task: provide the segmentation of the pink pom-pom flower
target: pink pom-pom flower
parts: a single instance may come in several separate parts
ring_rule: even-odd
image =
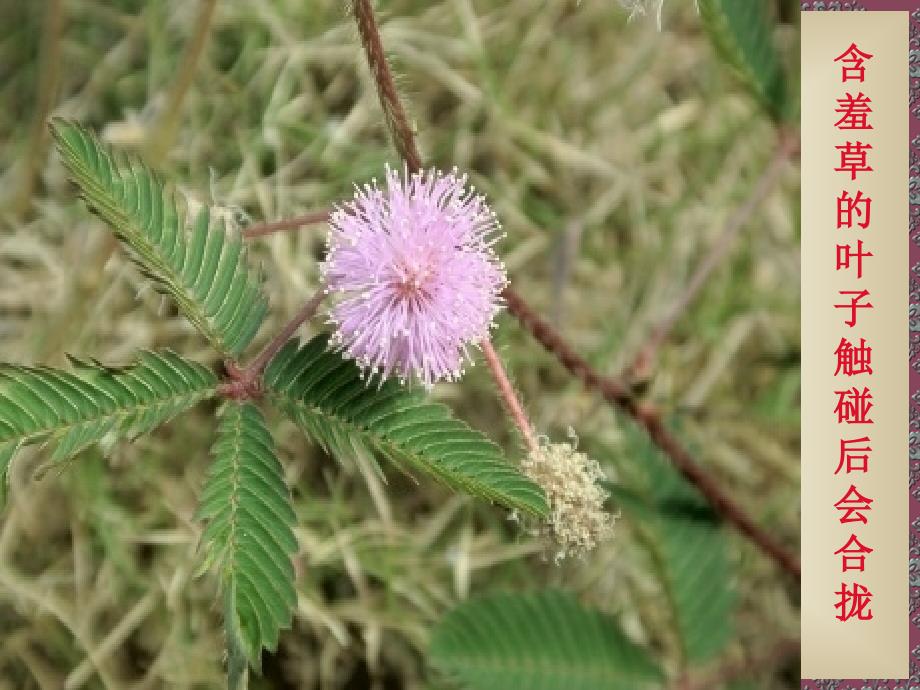
[[[328,316],[334,330],[331,342],[368,372],[384,379],[394,374],[402,381],[415,377],[428,387],[440,380],[456,380],[463,372],[464,361],[469,359],[469,347],[485,339],[501,304],[500,294],[506,283],[504,267],[493,248],[499,237],[499,223],[482,196],[466,185],[467,176],[430,170],[409,175],[404,169],[402,174],[388,167],[384,190],[375,183],[357,189],[353,199],[335,208],[331,215],[327,257],[321,267],[327,290],[335,299]]]

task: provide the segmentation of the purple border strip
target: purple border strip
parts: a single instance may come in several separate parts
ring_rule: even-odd
[[[918,690],[920,686],[920,0],[801,0],[801,10],[807,11],[910,10],[909,69],[909,130],[910,134],[909,229],[911,241],[909,256],[910,268],[909,357],[910,394],[909,449],[909,512],[911,521],[909,529],[909,560],[910,678],[886,680],[848,679],[844,680],[806,679],[801,680],[801,690]]]

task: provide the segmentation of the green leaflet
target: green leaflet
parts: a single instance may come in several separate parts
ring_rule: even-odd
[[[346,455],[358,448],[374,450],[401,466],[426,472],[450,487],[538,516],[546,515],[548,509],[545,496],[541,489],[504,460],[499,448],[484,436],[453,417],[447,407],[427,401],[422,394],[390,381],[380,386],[368,385],[355,363],[327,350],[328,338],[323,333],[301,347],[296,340],[289,341],[267,368],[264,378],[269,398],[308,435],[331,452]]]
[[[735,594],[731,581],[731,571],[727,555],[726,535],[719,526],[689,517],[681,520],[662,517],[647,524],[649,542],[673,613],[685,661],[696,663],[711,659],[722,650],[731,638],[733,627],[731,617],[735,602]]]
[[[600,612],[585,609],[571,596],[562,592],[550,590],[531,594],[498,594],[463,603],[447,614],[434,631],[429,654],[434,665],[469,690],[506,690],[510,688],[533,690],[640,690],[660,687],[661,672],[646,652],[626,639],[615,619]]]
[[[628,491],[621,486],[607,485],[614,503],[619,507],[649,554],[664,595],[662,603],[669,608],[677,634],[680,656],[684,664],[704,662],[720,652],[732,637],[732,618],[736,597],[732,582],[733,573],[728,555],[727,535],[719,520],[705,500],[649,442],[634,431],[630,434],[627,449],[632,473],[640,475],[629,485],[635,489]]]
[[[213,462],[200,498],[198,516],[208,522],[202,538],[207,550],[205,566],[217,565],[223,594],[229,682],[231,688],[245,687],[247,662],[258,668],[262,647],[274,650],[277,646],[280,630],[289,627],[296,596],[291,556],[298,550],[292,527],[296,520],[282,468],[275,455],[273,442],[260,411],[253,403],[228,401],[221,410],[217,439],[212,449]]]
[[[73,372],[44,367],[34,367],[0,364],[0,479],[5,487],[9,467],[15,453],[21,446],[46,441],[56,445],[51,461],[57,462],[72,457],[91,444],[109,437],[133,437],[150,431],[214,392],[218,380],[210,370],[169,351],[156,352],[144,351],[133,365],[112,369],[95,363],[76,362]]]
[[[56,118],[51,128],[66,167],[90,208],[111,226],[118,238],[130,248],[132,257],[160,290],[172,296],[182,313],[223,354],[235,357],[252,341],[268,308],[258,282],[247,267],[245,243],[239,232],[225,227],[223,221],[212,219],[207,206],[203,207],[193,222],[187,224],[185,205],[178,193],[136,157],[115,152],[80,125]]]
[[[772,36],[772,24],[766,12],[766,3],[749,0],[699,0],[698,4],[703,24],[718,52],[739,74],[747,86],[774,117],[782,116],[785,107],[786,91],[783,72]]]

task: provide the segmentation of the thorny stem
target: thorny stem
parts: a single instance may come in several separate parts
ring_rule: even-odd
[[[665,427],[657,410],[652,406],[639,403],[624,384],[617,380],[598,373],[546,322],[539,317],[514,290],[506,288],[503,295],[509,309],[538,342],[561,362],[566,369],[583,383],[586,388],[598,391],[606,401],[622,409],[643,427],[650,438],[671,460],[684,477],[694,485],[719,514],[776,561],[785,570],[799,581],[801,576],[800,564],[797,557],[758,525],[738,503],[729,496]]]
[[[530,452],[536,452],[539,448],[535,434],[521,403],[517,396],[498,355],[488,337],[482,340],[480,345],[491,373],[494,379],[500,395],[505,404],[527,447]]]
[[[552,327],[537,316],[522,298],[508,286],[503,294],[510,310],[537,341],[558,358],[566,368],[589,388],[599,391],[607,401],[622,408],[644,427],[650,438],[672,461],[685,478],[698,488],[714,509],[798,580],[801,576],[799,560],[756,524],[740,505],[730,498],[665,428],[657,411],[648,406],[640,406],[623,383],[600,375],[590,367]],[[421,169],[422,165],[413,134],[400,101],[384,51],[370,0],[354,0],[354,14],[364,50],[375,81],[388,129],[400,154],[413,172]]]
[[[245,368],[240,368],[235,362],[226,362],[225,365],[230,381],[220,386],[219,393],[225,397],[236,399],[246,399],[259,396],[261,392],[260,387],[261,376],[266,366],[303,323],[315,315],[320,304],[326,296],[326,288],[322,283],[313,296],[281,330],[277,333]]]
[[[639,353],[631,367],[624,371],[624,378],[646,379],[653,365],[658,351],[690,304],[697,298],[713,272],[729,254],[737,235],[748,223],[756,210],[770,194],[778,182],[785,164],[798,148],[798,134],[784,130],[780,135],[780,141],[772,159],[745,200],[729,217],[721,233],[710,251],[699,265],[677,299],[672,303],[654,329],[648,341]]]
[[[252,225],[244,229],[242,233],[244,239],[249,239],[298,228],[303,226],[326,222],[331,212],[330,208],[321,210],[273,222],[261,223]]]

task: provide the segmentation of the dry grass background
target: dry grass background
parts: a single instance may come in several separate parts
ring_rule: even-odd
[[[384,33],[428,161],[465,168],[493,201],[509,235],[502,248],[515,288],[555,322],[599,370],[615,374],[635,358],[660,314],[674,301],[774,154],[778,131],[714,55],[690,1],[666,4],[662,24],[627,16],[612,0],[392,0],[380,3]],[[52,112],[85,121],[119,145],[136,147],[165,136],[161,167],[200,200],[238,207],[255,220],[274,219],[324,207],[395,160],[352,24],[339,0],[217,0],[209,37],[182,101],[175,131],[164,131],[164,111],[180,80],[183,46],[195,29],[200,3],[174,0],[50,0],[0,3],[0,179],[0,354],[5,361],[64,364],[64,352],[120,363],[136,348],[167,346],[206,362],[213,356],[149,287],[78,200],[36,124],[44,92],[54,95]],[[210,409],[201,408],[133,444],[90,453],[34,482],[42,452],[24,453],[15,467],[12,505],[0,519],[0,688],[220,688],[222,639],[211,577],[196,578],[198,526],[192,519],[211,440]],[[457,599],[493,588],[563,585],[600,607],[623,615],[633,636],[667,646],[668,633],[643,555],[626,529],[589,559],[556,565],[500,511],[391,472],[385,489],[359,467],[339,464],[308,446],[290,425],[274,419],[300,522],[299,599],[294,625],[255,688],[437,688],[423,663],[427,629]],[[798,169],[792,162],[660,352],[645,394],[665,411],[683,440],[761,523],[790,545],[798,540]],[[569,426],[611,474],[625,473],[651,451],[642,435],[579,385],[506,317],[499,343],[538,428],[561,440]],[[732,550],[741,602],[730,657],[797,633],[796,591],[759,552],[733,534]],[[296,310],[315,288],[323,227],[261,239],[255,251],[267,271],[275,327]],[[477,366],[463,382],[436,390],[463,418],[507,444],[511,441],[484,371]],[[765,667],[748,687],[789,688],[799,669]],[[789,25],[779,38],[794,47],[797,30]]]

